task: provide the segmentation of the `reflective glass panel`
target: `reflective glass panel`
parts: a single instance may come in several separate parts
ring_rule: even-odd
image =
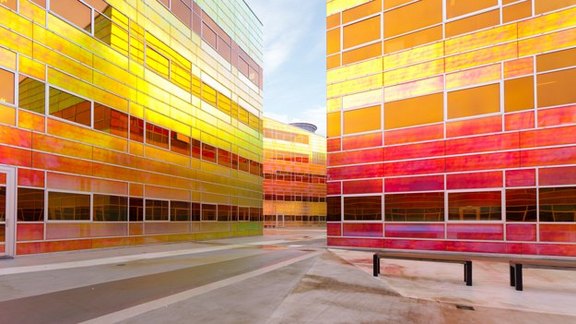
[[[79,220],[90,221],[90,195],[83,194],[56,192],[48,192],[48,220],[56,220],[77,221]]]
[[[126,197],[115,196],[94,194],[93,199],[93,221],[114,222],[122,222],[127,221],[128,211],[128,198]]]
[[[541,222],[576,222],[576,187],[559,187],[557,188],[541,188],[539,191],[540,217]]]
[[[514,221],[527,222],[536,221],[537,215],[536,204],[536,189],[508,189],[506,192],[506,221]]]
[[[19,222],[38,222],[44,220],[44,190],[40,189],[18,188],[18,194],[17,213]]]
[[[444,221],[444,192],[438,192],[435,193],[394,194],[385,195],[385,220],[388,221],[408,222],[419,221],[435,222]]]
[[[382,220],[382,211],[381,209],[382,205],[381,196],[368,196],[366,197],[344,197],[344,220]]]
[[[449,220],[473,221],[500,220],[502,219],[502,199],[500,191],[492,191],[490,192],[470,192],[448,193],[449,212]]]

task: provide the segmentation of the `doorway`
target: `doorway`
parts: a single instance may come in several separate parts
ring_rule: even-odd
[[[13,258],[15,255],[16,227],[16,188],[17,184],[16,173],[16,168],[2,165],[0,165],[0,258]]]

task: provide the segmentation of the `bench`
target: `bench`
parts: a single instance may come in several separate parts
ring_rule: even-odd
[[[472,263],[470,256],[453,254],[435,254],[427,253],[405,252],[394,252],[383,251],[373,254],[373,274],[376,278],[380,273],[380,258],[398,259],[420,261],[422,261],[452,263],[459,263],[464,265],[464,281],[467,286],[472,286]]]
[[[522,269],[525,268],[548,269],[557,270],[576,270],[576,261],[568,260],[555,260],[520,258],[509,260],[510,270],[510,285],[514,287],[518,291],[523,291],[523,276]]]

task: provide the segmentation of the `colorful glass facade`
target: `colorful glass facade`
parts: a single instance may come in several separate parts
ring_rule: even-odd
[[[264,118],[264,225],[271,227],[310,226],[324,225],[326,218],[326,141],[325,137],[292,125],[282,123],[269,118]]]
[[[328,245],[382,248],[576,256],[576,51],[576,1],[572,0],[382,0],[332,0],[327,2],[327,29]]]
[[[262,25],[244,1],[142,0],[9,0],[0,2],[0,252],[12,255],[156,242],[262,234]],[[15,170],[17,182],[12,182],[9,170]]]

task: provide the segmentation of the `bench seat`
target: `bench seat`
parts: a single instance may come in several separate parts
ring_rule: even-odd
[[[576,270],[576,260],[541,259],[518,258],[516,259],[512,259],[509,261],[510,269],[510,285],[515,287],[516,291],[523,291],[523,274],[522,272],[523,268],[548,269],[557,270]]]

